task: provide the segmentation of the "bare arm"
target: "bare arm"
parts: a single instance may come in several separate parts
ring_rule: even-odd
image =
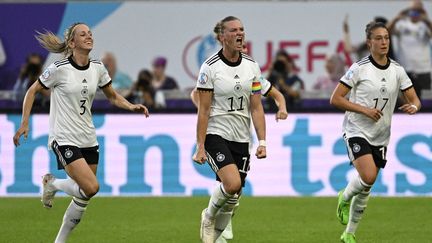
[[[192,101],[196,108],[200,107],[199,106],[199,94],[196,88],[194,88],[191,93],[190,96]]]
[[[398,109],[404,111],[404,112],[409,114],[412,115],[418,112],[421,108],[421,103],[413,87],[412,87],[407,90],[406,89],[403,93],[405,100],[407,103],[399,107]]]
[[[343,40],[344,48],[345,52],[350,53],[354,52],[354,48],[353,48],[350,36],[349,29],[348,19],[348,15],[347,15],[344,20],[343,25]]]
[[[208,125],[208,121],[210,113],[210,108],[213,95],[213,92],[209,91],[197,91],[199,99],[198,115],[197,128],[197,147],[195,152],[193,156],[193,160],[198,163],[203,164],[207,159],[205,152],[204,144],[205,144],[206,133]]]
[[[276,114],[276,121],[278,121],[280,119],[284,120],[286,119],[288,115],[286,106],[286,102],[284,97],[281,92],[276,89],[275,87],[271,87],[271,88],[268,94],[275,102],[278,108],[278,112]]]
[[[260,142],[255,155],[256,155],[258,159],[265,158],[266,156],[266,148],[265,144],[261,144],[261,140],[265,142],[266,137],[264,112],[261,101],[261,96],[259,95],[251,95],[251,113],[252,119],[256,132],[258,139]]]
[[[13,141],[16,147],[20,145],[19,141],[20,137],[24,134],[24,138],[27,139],[28,134],[29,130],[29,119],[31,111],[34,101],[35,97],[38,92],[42,92],[44,90],[43,86],[38,82],[40,81],[37,81],[33,83],[33,84],[27,91],[23,101],[22,114],[21,124],[20,127],[15,134],[13,138]]]
[[[350,102],[346,97],[346,96],[350,90],[349,88],[344,85],[340,83],[336,86],[336,87],[330,99],[330,104],[341,110],[354,112],[363,114],[364,115],[374,120],[374,121],[378,121],[381,117],[383,115],[382,111],[378,109],[365,107],[355,103]]]
[[[102,89],[105,95],[111,103],[117,107],[130,111],[142,113],[147,117],[149,116],[148,110],[144,105],[140,104],[132,104],[114,90],[111,85],[107,85],[109,86],[106,86]]]

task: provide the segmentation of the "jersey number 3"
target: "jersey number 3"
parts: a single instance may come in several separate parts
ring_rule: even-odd
[[[86,109],[85,105],[86,101],[87,100],[84,99],[80,100],[81,106],[79,107],[83,110],[80,112],[80,116],[81,115],[85,114],[86,110]]]

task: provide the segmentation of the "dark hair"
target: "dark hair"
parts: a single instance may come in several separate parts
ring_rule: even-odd
[[[373,31],[378,28],[383,28],[387,30],[389,33],[387,26],[382,22],[370,21],[366,26],[365,32],[366,34],[366,38],[369,39],[371,38],[372,32]]]

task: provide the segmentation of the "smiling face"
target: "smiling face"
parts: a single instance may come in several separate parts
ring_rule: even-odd
[[[84,24],[78,24],[73,28],[72,33],[72,38],[69,43],[69,46],[72,50],[90,52],[93,48],[93,38],[92,33],[88,26]]]
[[[223,23],[222,32],[220,36],[220,41],[222,42],[223,48],[227,50],[228,51],[242,51],[243,49],[245,38],[245,34],[243,25],[240,20],[236,19],[234,20],[228,21]]]

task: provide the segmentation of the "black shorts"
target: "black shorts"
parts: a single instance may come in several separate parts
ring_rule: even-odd
[[[207,134],[206,137],[205,146],[206,154],[208,158],[208,163],[212,169],[216,174],[216,180],[220,181],[220,179],[217,175],[218,170],[229,164],[236,164],[240,174],[241,178],[242,186],[244,187],[247,174],[250,168],[250,164],[249,143],[242,143],[230,141],[223,139],[220,135]]]
[[[99,146],[90,147],[86,148],[80,148],[76,146],[69,145],[65,145],[61,146],[54,140],[51,145],[51,146],[56,156],[59,170],[64,169],[65,166],[80,158],[84,158],[88,164],[98,164],[99,156]]]
[[[385,146],[374,146],[368,143],[366,139],[359,137],[346,138],[344,134],[344,138],[347,146],[348,154],[349,160],[350,158],[351,163],[358,158],[363,155],[367,154],[371,154],[373,158],[375,165],[380,168],[384,168],[386,164],[387,160],[386,159],[387,147]]]

